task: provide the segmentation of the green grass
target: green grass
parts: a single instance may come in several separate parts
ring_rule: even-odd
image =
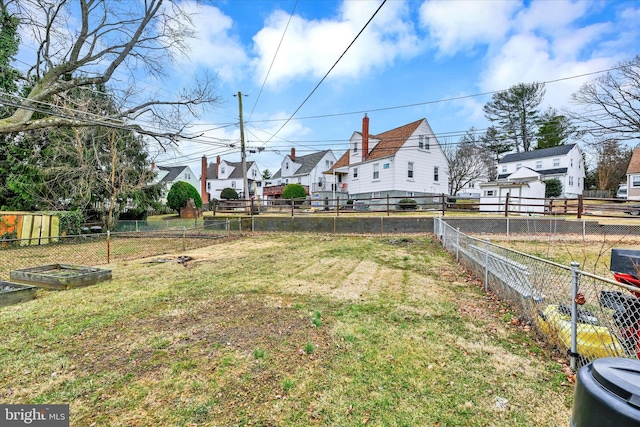
[[[63,292],[40,292],[34,301],[0,309],[3,339],[0,343],[0,400],[4,403],[69,403],[72,426],[243,425],[434,426],[547,426],[568,424],[573,389],[565,386],[561,367],[531,334],[509,324],[509,310],[487,298],[428,235],[402,238],[285,234],[255,236],[189,252],[194,259],[187,268],[176,263],[154,264],[134,261],[113,265],[113,281]],[[508,410],[496,406],[497,396],[509,400]]]

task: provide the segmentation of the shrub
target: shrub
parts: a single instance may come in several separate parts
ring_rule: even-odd
[[[398,204],[398,208],[402,210],[415,210],[417,207],[417,203],[414,199],[406,198],[405,198],[400,200]]]
[[[170,208],[179,212],[181,208],[186,206],[188,199],[192,198],[197,208],[202,208],[202,200],[196,188],[190,184],[182,181],[180,181],[173,184],[167,196],[167,206]]]
[[[223,199],[227,200],[234,199],[234,200],[239,198],[239,196],[236,190],[232,188],[226,187],[228,188],[225,188],[221,191],[220,198]]]
[[[55,214],[59,219],[59,229],[61,235],[68,235],[70,236],[81,235],[82,233],[81,229],[83,225],[85,220],[82,212],[78,211],[63,211],[61,212],[56,212]]]
[[[306,199],[307,194],[305,188],[300,184],[287,184],[283,190],[282,197],[285,199]],[[296,203],[301,204],[303,201],[296,200]]]
[[[545,181],[544,181],[546,186],[545,189],[545,197],[547,198],[560,196],[562,193],[562,184],[560,180],[556,179],[550,179]]]

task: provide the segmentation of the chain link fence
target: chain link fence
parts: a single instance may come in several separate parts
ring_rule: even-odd
[[[437,216],[434,220],[434,233],[448,252],[455,254],[457,260],[477,277],[483,279],[486,290],[490,290],[509,303],[518,311],[521,319],[526,319],[551,343],[568,351],[573,369],[601,357],[621,357],[638,359],[640,355],[640,288],[621,283],[580,270],[578,264],[574,262],[571,266],[562,265],[497,245],[486,240],[463,233],[456,223]],[[521,220],[516,227],[522,228],[533,225]],[[577,231],[584,229],[584,223],[577,222]],[[491,223],[485,222],[481,225],[486,232]],[[477,233],[479,224],[474,224]],[[615,233],[622,231],[614,228]],[[496,227],[490,230],[495,233]]]
[[[250,229],[250,224],[244,224],[242,219],[227,220],[199,221],[198,226],[194,226],[194,220],[187,222],[192,226],[188,228],[175,220],[170,227],[158,221],[147,223],[129,224],[130,228],[137,225],[139,231],[119,231],[36,239],[3,239],[0,243],[0,280],[9,280],[11,270],[56,264],[65,264],[91,266],[105,265],[116,262],[137,259],[174,252],[191,250],[211,245],[217,240],[237,236]],[[159,223],[163,226],[159,226],[150,223]]]

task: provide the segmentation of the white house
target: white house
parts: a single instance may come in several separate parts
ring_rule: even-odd
[[[585,178],[585,167],[583,155],[577,143],[518,153],[506,154],[498,163],[498,179],[506,178],[522,167],[528,168],[537,172],[542,176],[542,180],[557,179],[562,183],[563,192],[559,197],[576,198],[583,193]]]
[[[166,204],[166,199],[169,191],[172,185],[177,182],[182,181],[189,183],[197,189],[200,187],[200,182],[189,166],[178,166],[168,167],[156,165],[152,163],[151,168],[156,174],[152,184],[155,184],[159,183],[163,185],[162,191],[160,199],[161,203]]]
[[[509,211],[543,213],[545,208],[544,203],[546,185],[542,180],[543,176],[542,174],[527,167],[522,167],[506,177],[500,178],[496,181],[492,181],[478,184],[481,190],[480,203],[480,211],[489,212],[495,212],[499,211],[504,212],[507,195],[509,195]]]
[[[640,200],[640,148],[636,148],[633,152],[631,159],[626,172],[627,180],[627,200]]]
[[[366,114],[363,119],[361,132],[354,132],[350,139],[350,148],[338,161],[330,173],[335,174],[339,189],[347,191],[350,199],[379,198],[388,196],[395,197],[407,197],[448,194],[448,164],[442,149],[426,119],[422,119],[379,134],[369,134],[369,119]]]
[[[291,153],[285,156],[281,163],[281,167],[269,180],[271,184],[264,187],[264,196],[268,199],[277,199],[282,197],[282,192],[287,184],[300,184],[305,187],[308,195],[314,192],[331,192],[331,183],[327,181],[327,175],[323,173],[329,169],[336,163],[336,158],[331,150],[326,150],[302,156],[296,156],[295,148],[291,148]]]
[[[241,198],[245,198],[244,178],[243,175],[242,162],[232,162],[223,160],[218,155],[215,163],[206,164],[206,157],[203,157],[203,166],[208,165],[202,170],[204,171],[202,179],[206,197],[203,197],[203,204],[213,199],[220,199],[220,194],[224,188],[233,188]],[[247,160],[246,165],[247,169],[248,195],[250,197],[255,196],[261,199],[262,195],[262,174],[255,162]]]

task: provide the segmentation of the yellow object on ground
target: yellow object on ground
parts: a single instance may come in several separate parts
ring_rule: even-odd
[[[584,317],[592,317],[583,315],[582,321],[577,321],[577,353],[581,356],[590,359],[595,359],[603,357],[618,357],[624,354],[623,348],[616,336],[611,333],[607,327],[599,326],[595,317],[591,319],[584,319]],[[544,310],[539,313],[537,318],[540,329],[545,335],[551,336],[555,335],[565,345],[567,349],[571,348],[571,317],[569,313],[558,305],[548,305]]]

